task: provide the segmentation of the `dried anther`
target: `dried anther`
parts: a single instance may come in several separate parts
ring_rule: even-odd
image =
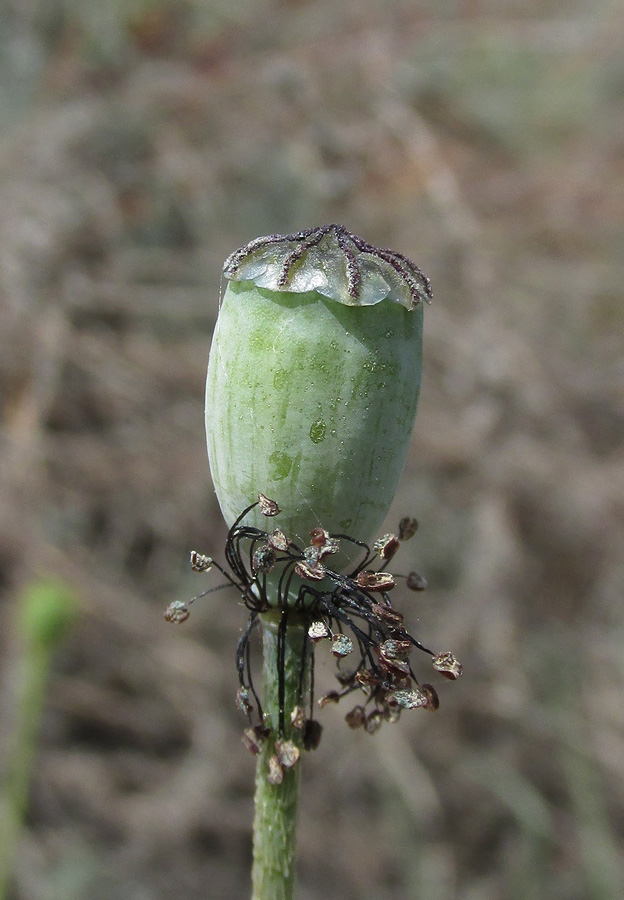
[[[249,693],[247,689],[243,687],[239,687],[236,696],[236,704],[239,710],[248,716],[252,713],[253,707],[249,701]]]
[[[411,641],[392,639],[388,639],[380,645],[380,649],[387,659],[406,659],[413,649],[413,645]]]
[[[427,581],[422,576],[415,572],[410,572],[406,580],[406,585],[410,590],[415,591],[422,591],[426,589],[427,585]]]
[[[340,547],[340,543],[338,539],[331,537],[327,531],[319,527],[314,529],[310,532],[311,542],[311,546],[316,549],[319,561],[325,556],[337,553]]]
[[[291,768],[296,764],[300,757],[300,753],[299,749],[292,740],[278,740],[275,744],[276,756],[282,768],[286,769]]]
[[[427,700],[425,708],[431,711],[436,711],[439,707],[439,697],[434,687],[431,684],[425,683],[420,686],[420,691],[424,694]]]
[[[400,547],[400,542],[394,534],[386,534],[373,544],[373,550],[376,551],[383,560],[389,560],[396,554]]]
[[[389,606],[382,604],[373,604],[372,609],[373,613],[381,619],[391,624],[399,626],[404,622],[404,616],[398,611]]]
[[[381,644],[378,649],[378,656],[380,667],[386,672],[392,673],[396,676],[408,676],[410,672],[410,668],[408,658],[413,646],[410,641],[401,641],[393,639],[389,639]]]
[[[345,715],[345,720],[350,728],[355,729],[364,726],[366,721],[366,713],[364,707],[360,705],[358,705]]]
[[[259,501],[260,512],[267,517],[273,517],[278,515],[281,511],[278,505],[275,501],[270,499],[262,493],[260,493],[258,503]]]
[[[415,518],[409,517],[403,517],[399,524],[399,541],[407,541],[415,534],[418,528],[418,522]]]
[[[261,727],[258,726],[245,729],[242,736],[242,740],[245,745],[253,755],[258,755],[266,742],[268,735],[268,731]]]
[[[433,668],[441,673],[445,677],[450,680],[455,680],[462,675],[462,666],[452,653],[447,652],[438,654],[433,657]]]
[[[316,545],[312,544],[304,549],[304,558],[306,563],[313,568],[319,566],[322,559],[328,555],[337,553],[339,549],[339,540],[331,539],[322,545]]]
[[[282,783],[284,776],[284,770],[277,755],[272,755],[269,760],[269,770],[267,776],[267,780],[270,784],[277,785]]]
[[[333,690],[319,698],[318,703],[319,707],[322,708],[330,703],[338,703],[340,699],[340,695],[338,691]]]
[[[304,549],[303,553],[305,564],[309,567],[314,568],[318,566],[320,562],[320,552],[321,548],[317,546],[311,545]]]
[[[308,630],[308,639],[314,643],[318,642],[330,636],[330,631],[327,625],[321,619],[310,623]]]
[[[325,579],[326,575],[326,569],[318,562],[314,565],[310,565],[306,562],[300,560],[295,566],[294,570],[297,575],[303,579],[314,581],[321,581]]]
[[[340,548],[340,544],[339,540],[335,538],[330,538],[324,545],[321,550],[321,559],[327,555],[332,555],[338,553]]]
[[[277,529],[268,538],[268,542],[275,550],[282,551],[287,551],[291,543],[286,537],[283,532]]]
[[[383,713],[379,710],[374,710],[367,718],[364,724],[365,730],[370,734],[376,733],[381,727],[383,720]]]
[[[317,546],[321,547],[325,545],[330,538],[329,533],[322,528],[318,527],[310,531],[311,544]]]
[[[390,590],[394,587],[396,583],[393,576],[389,573],[383,572],[362,571],[357,574],[356,580],[357,584],[369,591],[380,592],[385,592]]]
[[[251,638],[266,612],[277,625],[277,663],[279,707],[275,718],[270,714],[276,749],[269,762],[269,781],[280,784],[286,770],[295,765],[301,748],[314,749],[320,740],[321,725],[306,714],[306,707],[313,704],[313,668],[310,661],[318,643],[331,638],[331,652],[339,663],[337,678],[341,689],[328,692],[317,701],[320,708],[358,690],[366,697],[365,706],[355,706],[346,718],[350,727],[362,727],[371,734],[385,722],[395,722],[403,710],[416,708],[437,709],[439,702],[435,689],[427,683],[419,687],[412,665],[412,652],[415,647],[431,656],[434,669],[450,680],[460,676],[462,667],[451,653],[434,654],[407,631],[402,614],[392,606],[387,593],[396,586],[394,577],[385,570],[385,563],[393,557],[401,542],[395,535],[386,534],[371,547],[343,534],[334,536],[319,526],[310,532],[310,545],[303,548],[277,528],[271,533],[244,523],[245,517],[256,506],[267,517],[278,515],[278,505],[261,493],[258,501],[243,511],[229,531],[225,550],[226,566],[194,551],[190,563],[199,572],[215,567],[239,594],[250,612],[247,626],[239,640],[236,657],[240,685],[236,704],[251,722],[242,738],[252,753],[259,753],[270,732],[265,724],[266,718],[252,676]],[[298,694],[293,706],[286,708],[286,656],[284,650],[287,630],[296,619],[296,626],[305,628]],[[349,575],[332,570],[327,560],[338,550],[339,538],[362,549],[362,558]],[[176,601],[168,606],[165,616],[171,622],[185,622],[192,601]],[[417,524],[413,519],[403,519],[399,530],[401,541],[411,536]],[[412,572],[404,581],[411,590],[422,590],[425,581]],[[339,665],[349,655],[355,662],[349,670]],[[376,557],[383,560],[378,571],[369,569]],[[310,662],[310,685],[305,673]]]
[[[336,672],[336,678],[340,685],[347,687],[353,684],[356,673],[357,670],[347,670],[342,668],[338,668]]]
[[[213,566],[213,560],[208,556],[201,554],[194,550],[192,550],[190,554],[190,562],[192,570],[198,572],[208,572]]]
[[[242,735],[242,741],[248,749],[253,755],[258,755],[261,750],[261,744],[256,739],[254,728],[249,728],[245,729]]]
[[[318,721],[311,719],[307,719],[303,731],[303,746],[306,751],[317,749],[320,743],[322,732],[322,726]]]
[[[353,642],[350,638],[343,634],[335,634],[332,638],[332,646],[331,651],[334,656],[342,658],[353,652],[354,646]]]
[[[357,671],[353,677],[356,682],[363,688],[366,689],[377,686],[380,682],[380,678],[368,670],[362,669]]]
[[[252,563],[252,570],[255,574],[259,572],[266,573],[272,571],[275,566],[277,558],[276,552],[268,542],[259,547],[254,551]]]
[[[383,672],[391,674],[396,677],[408,676],[410,671],[409,662],[405,659],[386,655],[380,646],[377,650],[379,665]]]
[[[426,707],[428,704],[428,698],[423,692],[417,689],[411,690],[402,690],[394,692],[394,697],[399,705],[400,706],[405,709],[412,709],[422,707]]]
[[[190,612],[186,604],[181,601],[174,601],[169,604],[164,614],[164,618],[169,622],[175,624],[180,624],[184,622],[189,618]]]

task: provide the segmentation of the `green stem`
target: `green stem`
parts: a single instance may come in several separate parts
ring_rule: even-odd
[[[41,650],[26,655],[23,661],[24,670],[21,682],[21,695],[18,703],[16,728],[11,736],[6,763],[3,794],[4,806],[0,828],[0,900],[4,900],[7,894],[12,873],[18,841],[27,808],[30,778],[37,745],[37,739],[49,670],[50,654]]]
[[[46,579],[34,581],[27,585],[17,604],[17,629],[21,646],[20,670],[17,678],[16,719],[13,730],[8,740],[5,771],[0,801],[0,900],[7,896],[20,834],[27,808],[31,775],[37,748],[37,738],[44,702],[52,655],[66,634],[76,616],[76,601],[70,589],[64,583]]]
[[[253,842],[252,900],[292,900],[295,885],[297,808],[300,790],[301,772],[301,759],[294,767],[285,769],[281,784],[271,784],[268,779],[270,759],[275,753],[279,712],[278,626],[280,613],[263,615],[264,693],[264,711],[271,729],[271,733],[258,757],[256,774],[255,811]],[[295,614],[290,612],[284,642],[284,739],[291,740],[302,750],[302,731],[291,725],[291,712],[301,701],[300,695],[302,660],[307,632],[300,622],[293,621]],[[306,680],[308,676],[307,670],[304,674],[303,692],[305,697]]]

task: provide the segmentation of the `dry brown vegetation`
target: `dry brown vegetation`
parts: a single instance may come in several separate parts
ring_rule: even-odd
[[[426,372],[413,448],[389,528],[404,514],[417,514],[422,528],[397,560],[426,574],[430,590],[397,601],[424,642],[455,651],[466,667],[463,680],[442,692],[439,713],[416,712],[373,737],[348,731],[341,707],[324,709],[322,747],[306,759],[301,830],[300,899],[612,900],[624,894],[621,848],[624,832],[623,380],[624,166],[621,97],[624,79],[622,10],[614,1],[542,2],[328,0],[98,3],[4,1],[0,6],[0,253],[2,452],[0,523],[3,623],[2,731],[9,729],[18,652],[11,623],[20,589],[35,577],[59,574],[79,592],[83,615],[54,665],[27,823],[15,865],[18,900],[163,900],[248,897],[253,762],[240,742],[242,719],[235,707],[234,646],[245,615],[230,592],[216,593],[178,630],[163,623],[165,604],[208,586],[186,570],[189,548],[217,555],[225,535],[209,478],[203,435],[203,381],[224,256],[256,235],[333,221],[414,258],[432,278],[436,301],[426,312]],[[319,680],[330,684],[331,666],[319,664]]]

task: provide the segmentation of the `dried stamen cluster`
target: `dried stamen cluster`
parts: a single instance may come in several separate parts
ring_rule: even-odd
[[[402,543],[414,534],[418,523],[412,519],[401,520],[398,537],[389,533],[374,543],[373,548],[345,534],[330,534],[320,527],[312,530],[308,547],[301,547],[279,530],[267,531],[243,524],[246,516],[257,505],[267,518],[280,513],[278,505],[261,494],[258,501],[245,509],[229,530],[225,550],[226,566],[193,551],[190,560],[195,571],[206,571],[214,565],[240,593],[251,615],[238,645],[236,656],[240,685],[236,701],[251,723],[243,740],[256,753],[268,735],[261,702],[254,686],[250,664],[250,639],[262,613],[278,609],[278,669],[281,699],[277,729],[281,743],[282,769],[297,762],[296,747],[284,739],[285,729],[283,651],[288,622],[305,625],[306,633],[301,669],[299,702],[291,714],[291,725],[301,730],[304,749],[317,747],[321,728],[313,718],[313,679],[307,697],[303,697],[306,666],[316,644],[327,640],[337,661],[352,657],[355,664],[347,670],[339,669],[337,677],[341,687],[318,700],[321,707],[359,690],[366,696],[364,702],[355,706],[345,717],[350,727],[362,727],[374,733],[384,721],[397,721],[403,709],[437,709],[440,701],[432,684],[418,682],[409,657],[414,647],[431,656],[433,668],[452,681],[461,675],[462,667],[451,653],[434,654],[409,633],[404,626],[402,614],[392,607],[388,594],[396,585],[395,577],[383,570]],[[331,557],[338,552],[342,540],[362,548],[362,560],[349,575],[341,574],[330,568]],[[169,605],[164,618],[177,624],[188,618],[190,604],[177,601]],[[424,579],[412,572],[405,580],[406,587],[418,591],[425,589]],[[304,715],[305,702],[309,702],[310,716]]]

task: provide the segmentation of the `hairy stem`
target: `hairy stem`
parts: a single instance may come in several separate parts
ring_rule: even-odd
[[[279,671],[283,671],[284,740],[291,740],[302,750],[302,730],[291,726],[291,711],[302,701],[300,696],[302,685],[304,697],[308,675],[307,663],[304,659],[306,636],[305,628],[295,618],[296,614],[289,612],[288,626],[283,632],[283,664],[279,664],[280,612],[276,612],[263,615],[264,693],[264,710],[270,721],[271,733],[258,757],[256,775],[253,845],[252,900],[292,900],[295,885],[297,808],[300,790],[301,772],[301,759],[293,768],[285,768],[282,783],[272,784],[268,779],[271,757],[275,756],[280,716]]]

